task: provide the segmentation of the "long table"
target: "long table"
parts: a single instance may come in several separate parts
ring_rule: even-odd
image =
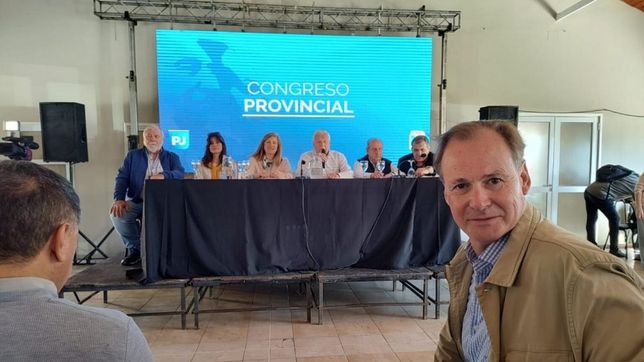
[[[444,200],[442,183],[437,178],[325,180],[306,179],[284,180],[152,180],[145,183],[144,214],[144,270],[147,283],[166,278],[188,278],[204,276],[270,274],[297,271],[314,271],[353,267],[379,269],[396,269],[445,264],[451,259],[460,243],[460,233]]]

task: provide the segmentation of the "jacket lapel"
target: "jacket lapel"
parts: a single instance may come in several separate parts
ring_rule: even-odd
[[[504,353],[504,347],[501,343],[501,332],[503,309],[507,288],[512,287],[515,282],[532,237],[538,223],[543,219],[539,211],[532,204],[527,203],[521,218],[513,230],[508,241],[495,265],[487,279],[476,288],[477,293],[490,338],[492,350],[491,361],[499,361]]]
[[[455,343],[458,347],[459,352],[463,357],[462,344],[462,326],[466,310],[469,291],[469,287],[473,272],[471,265],[465,257],[464,247],[461,247],[458,253],[446,268],[446,276],[449,282],[450,297],[449,320],[455,322],[451,323],[451,333]],[[463,276],[460,279],[454,276]]]

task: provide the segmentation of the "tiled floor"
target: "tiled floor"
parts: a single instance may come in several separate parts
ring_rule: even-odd
[[[441,306],[441,319],[434,320],[432,304],[429,319],[421,320],[421,307],[380,307],[332,309],[325,312],[323,325],[307,324],[305,309],[200,314],[200,329],[194,329],[192,315],[188,319],[188,330],[180,330],[180,317],[174,316],[136,317],[136,321],[143,331],[157,360],[162,361],[369,361],[428,361],[432,359],[440,331],[445,321],[447,305]],[[238,308],[251,305],[304,306],[306,300],[295,283],[290,285],[230,285],[213,290],[213,298],[206,297],[202,300],[201,309]],[[400,290],[400,283],[394,293],[391,282],[353,282],[325,285],[325,303],[329,305],[336,303],[410,301],[419,300],[411,292]],[[86,304],[118,309],[127,312],[161,311],[179,308],[179,294],[174,290],[110,291],[108,304],[103,304],[100,293]],[[629,263],[644,276],[644,267],[630,259]],[[441,291],[443,296],[448,297],[447,284],[442,280]],[[432,280],[430,294],[434,293]]]

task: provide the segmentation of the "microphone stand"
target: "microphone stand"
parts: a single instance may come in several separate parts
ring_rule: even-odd
[[[300,169],[300,175],[295,178],[299,179],[303,179],[308,178],[303,175],[303,169],[306,162],[305,160],[301,160]]]

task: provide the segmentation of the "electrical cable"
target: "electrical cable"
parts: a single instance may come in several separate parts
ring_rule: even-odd
[[[393,177],[389,179],[388,189],[386,196],[374,221],[371,226],[371,227],[364,240],[360,249],[361,256],[363,254],[363,250],[366,245],[372,234],[374,229],[382,215],[389,200],[392,191],[393,185]]]
[[[607,112],[616,114],[629,117],[638,118],[644,118],[644,115],[640,115],[627,113],[614,110],[605,108],[588,110],[578,111],[566,111],[562,112],[544,111],[526,110],[520,109],[521,112],[532,113],[551,113],[555,114],[560,113],[560,114],[575,113],[584,113],[603,112]]]
[[[309,232],[305,204],[305,195],[304,178],[300,178],[301,190],[301,206],[303,219],[304,223],[305,243],[306,249],[309,256],[316,266],[315,270],[320,270],[320,266],[319,264],[313,255],[310,248],[309,237]]]

